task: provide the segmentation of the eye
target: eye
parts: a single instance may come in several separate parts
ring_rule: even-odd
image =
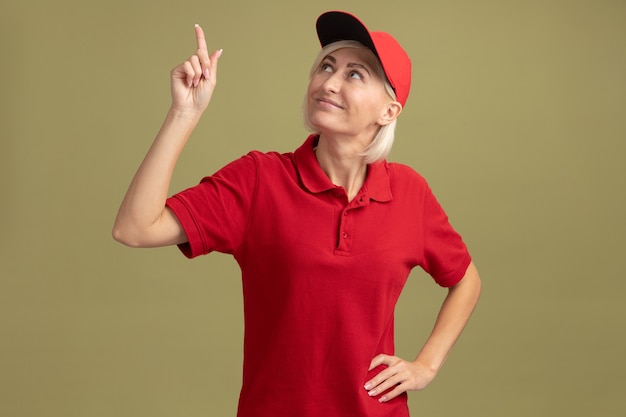
[[[332,70],[332,66],[330,64],[326,63],[321,63],[320,68],[321,71],[326,72],[331,72]]]
[[[352,79],[362,80],[363,78],[362,74],[358,71],[354,70],[349,73],[349,77]]]

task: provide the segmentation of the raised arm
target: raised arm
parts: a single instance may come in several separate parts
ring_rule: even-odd
[[[196,25],[197,50],[188,60],[171,70],[171,89],[172,103],[164,122],[147,154],[138,169],[119,208],[112,233],[115,240],[132,247],[153,247],[177,244],[186,242],[187,238],[177,219],[165,205],[174,168],[181,152],[209,103],[216,84],[217,64],[222,51],[218,49],[209,56],[204,33],[201,27]]]

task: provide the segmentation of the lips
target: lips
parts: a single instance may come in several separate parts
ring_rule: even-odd
[[[321,98],[317,98],[317,101],[323,104],[327,104],[340,109],[343,109],[343,106],[333,100],[326,97],[319,97]]]

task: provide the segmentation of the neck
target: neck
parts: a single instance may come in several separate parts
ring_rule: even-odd
[[[365,181],[367,170],[367,165],[364,161],[364,157],[360,155],[365,147],[361,144],[346,140],[331,140],[325,136],[320,136],[316,152],[317,159],[321,167],[333,184],[343,187],[351,201],[358,193]]]

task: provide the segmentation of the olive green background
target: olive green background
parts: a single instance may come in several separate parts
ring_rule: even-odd
[[[132,250],[112,241],[110,231],[119,201],[169,108],[169,70],[195,51],[193,23],[203,24],[210,48],[224,48],[214,100],[180,159],[171,192],[185,188],[250,149],[291,151],[305,139],[300,112],[309,66],[318,49],[313,20],[325,9],[352,10],[372,28],[392,32],[405,46],[414,63],[412,94],[400,119],[392,160],[410,164],[425,176],[471,250],[484,282],[483,296],[476,313],[439,376],[425,391],[409,395],[413,416],[626,416],[624,397],[626,226],[626,2],[605,0],[481,1],[258,1],[47,1],[19,2],[2,0],[0,19],[1,72],[0,215],[0,415],[11,417],[234,416],[241,377],[242,309],[238,268],[231,258],[217,253],[188,262],[175,248]],[[422,271],[414,271],[397,309],[397,354],[412,360],[427,335],[444,294]]]

